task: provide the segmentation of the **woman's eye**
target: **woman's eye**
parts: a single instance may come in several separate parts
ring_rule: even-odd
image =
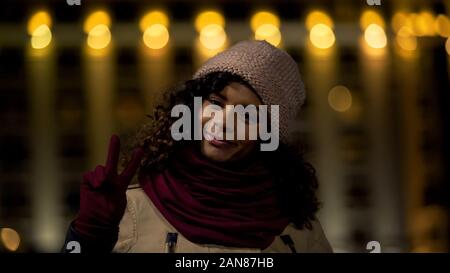
[[[208,98],[208,101],[212,104],[220,106],[222,106],[222,102],[216,99],[212,98]]]

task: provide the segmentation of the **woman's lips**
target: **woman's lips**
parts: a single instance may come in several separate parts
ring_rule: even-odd
[[[207,132],[205,132],[204,136],[206,141],[207,141],[212,145],[219,148],[224,148],[236,145],[233,142],[225,140],[220,140],[215,136]]]

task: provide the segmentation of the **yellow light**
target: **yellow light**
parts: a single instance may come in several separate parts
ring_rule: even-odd
[[[214,11],[207,11],[200,13],[196,18],[195,23],[196,31],[200,32],[204,29],[203,28],[211,24],[217,25],[223,28],[225,27],[225,20],[223,16],[218,12]]]
[[[154,11],[147,13],[140,21],[139,26],[141,31],[144,32],[151,26],[155,24],[159,24],[163,25],[166,29],[169,27],[169,19],[168,17],[164,12],[160,11]]]
[[[169,40],[169,33],[167,29],[164,25],[160,24],[154,24],[152,25],[146,29],[143,35],[143,40],[146,46],[152,49],[160,49],[167,45],[167,44]]]
[[[394,32],[397,32],[404,26],[411,28],[412,28],[412,24],[407,14],[403,12],[397,12],[393,17],[391,22],[392,28]]]
[[[445,15],[441,14],[437,16],[434,22],[434,24],[435,32],[442,37],[450,37],[450,21],[448,17]]]
[[[417,47],[417,39],[414,35],[412,30],[408,27],[404,26],[398,32],[396,38],[397,43],[400,47],[401,48],[408,51],[412,51],[416,49]]]
[[[347,87],[343,86],[335,86],[329,91],[328,98],[328,102],[331,108],[339,112],[344,112],[348,110],[349,110],[352,105],[352,97],[351,93]]]
[[[310,13],[307,16],[305,24],[306,24],[306,28],[311,31],[314,26],[319,24],[323,24],[327,26],[332,29],[334,26],[332,19],[325,13],[321,11],[314,11]]]
[[[435,31],[434,26],[435,18],[433,14],[431,12],[427,11],[424,11],[419,14],[419,15],[425,31],[425,35],[426,35],[430,36],[435,35]]]
[[[368,45],[373,48],[380,49],[378,48],[383,48],[386,46],[387,42],[387,38],[384,29],[378,25],[374,24],[370,24],[366,29],[364,35],[365,40]]]
[[[318,24],[314,26],[313,26],[310,33],[310,40],[313,45],[318,48],[323,49],[330,48],[335,42],[335,36],[332,29],[328,26],[324,24]]]
[[[445,43],[446,50],[449,56],[450,54],[450,38],[447,38],[446,45]]]
[[[265,40],[271,44],[275,46],[279,45],[281,41],[281,34],[278,28],[275,26],[271,24],[265,24],[258,27],[255,33],[255,39],[258,40]]]
[[[367,56],[368,57],[375,59],[382,59],[387,53],[386,47],[380,48],[375,48],[370,46],[365,39],[363,35],[359,40],[358,42],[361,49]]]
[[[38,11],[40,12],[35,13],[30,19],[27,26],[27,31],[29,35],[32,35],[35,30],[42,25],[46,25],[50,28],[52,24],[51,18],[49,14],[47,12],[43,11]]]
[[[18,233],[14,230],[10,228],[3,228],[1,229],[0,230],[0,237],[3,244],[7,250],[12,251],[16,251],[18,248],[20,244],[20,237]]]
[[[111,25],[111,20],[109,14],[104,11],[99,10],[90,14],[87,19],[86,19],[84,24],[83,29],[85,33],[90,33],[92,29],[99,25],[105,25],[108,29]]]
[[[216,49],[209,49],[207,48],[203,45],[202,44],[200,40],[200,37],[198,37],[195,41],[195,42],[194,46],[199,55],[201,61],[203,62],[221,52],[227,48],[228,46],[228,39],[223,45],[223,46]]]
[[[102,24],[101,24],[94,26],[89,32],[87,42],[88,46],[94,49],[102,49],[107,47],[111,40],[111,34],[109,29],[107,25]]]
[[[432,13],[427,11],[423,11],[422,13],[416,14],[414,13],[410,15],[410,20],[412,21],[413,25],[413,30],[416,36],[429,36],[434,35],[434,17]]]
[[[250,22],[252,31],[256,33],[257,30],[263,25],[269,24],[275,26],[278,30],[280,26],[280,21],[278,17],[274,14],[270,12],[266,11],[259,11],[253,15]]]
[[[199,39],[202,45],[206,48],[212,50],[218,49],[222,47],[225,43],[226,41],[226,34],[222,26],[214,24],[209,24],[201,29]]]
[[[47,47],[50,43],[52,38],[52,34],[51,31],[47,25],[41,25],[35,29],[32,34],[31,40],[31,44],[32,48],[39,49],[41,49]]]
[[[369,25],[374,24],[378,25],[379,26],[384,29],[385,28],[385,24],[384,19],[376,12],[371,10],[368,10],[364,11],[360,19],[360,26],[362,30],[365,30]]]

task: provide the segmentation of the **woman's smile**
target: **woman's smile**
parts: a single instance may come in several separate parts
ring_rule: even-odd
[[[229,140],[222,139],[222,138],[211,133],[205,130],[204,133],[204,137],[207,142],[213,146],[217,148],[228,148],[234,146],[237,144]]]

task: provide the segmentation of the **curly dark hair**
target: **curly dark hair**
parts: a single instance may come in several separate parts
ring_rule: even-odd
[[[197,79],[188,80],[178,87],[164,94],[163,103],[156,107],[152,115],[146,115],[151,120],[142,126],[135,135],[128,140],[128,144],[123,155],[123,166],[129,159],[130,151],[139,146],[144,149],[145,156],[141,164],[140,171],[149,172],[158,172],[165,169],[171,156],[177,150],[189,141],[174,141],[171,136],[171,125],[178,119],[170,115],[172,107],[178,104],[188,105],[193,116],[193,106],[194,96],[206,98],[212,93],[218,93],[231,82],[237,82],[245,85],[252,90],[254,90],[248,83],[239,76],[228,72],[214,72]],[[288,145],[281,142],[277,150],[269,152],[262,152],[264,158],[278,179],[275,183],[283,212],[298,229],[306,228],[311,229],[311,221],[315,219],[315,215],[319,208],[319,204],[316,194],[318,184],[315,170],[312,165],[304,160],[303,151],[300,145]]]

